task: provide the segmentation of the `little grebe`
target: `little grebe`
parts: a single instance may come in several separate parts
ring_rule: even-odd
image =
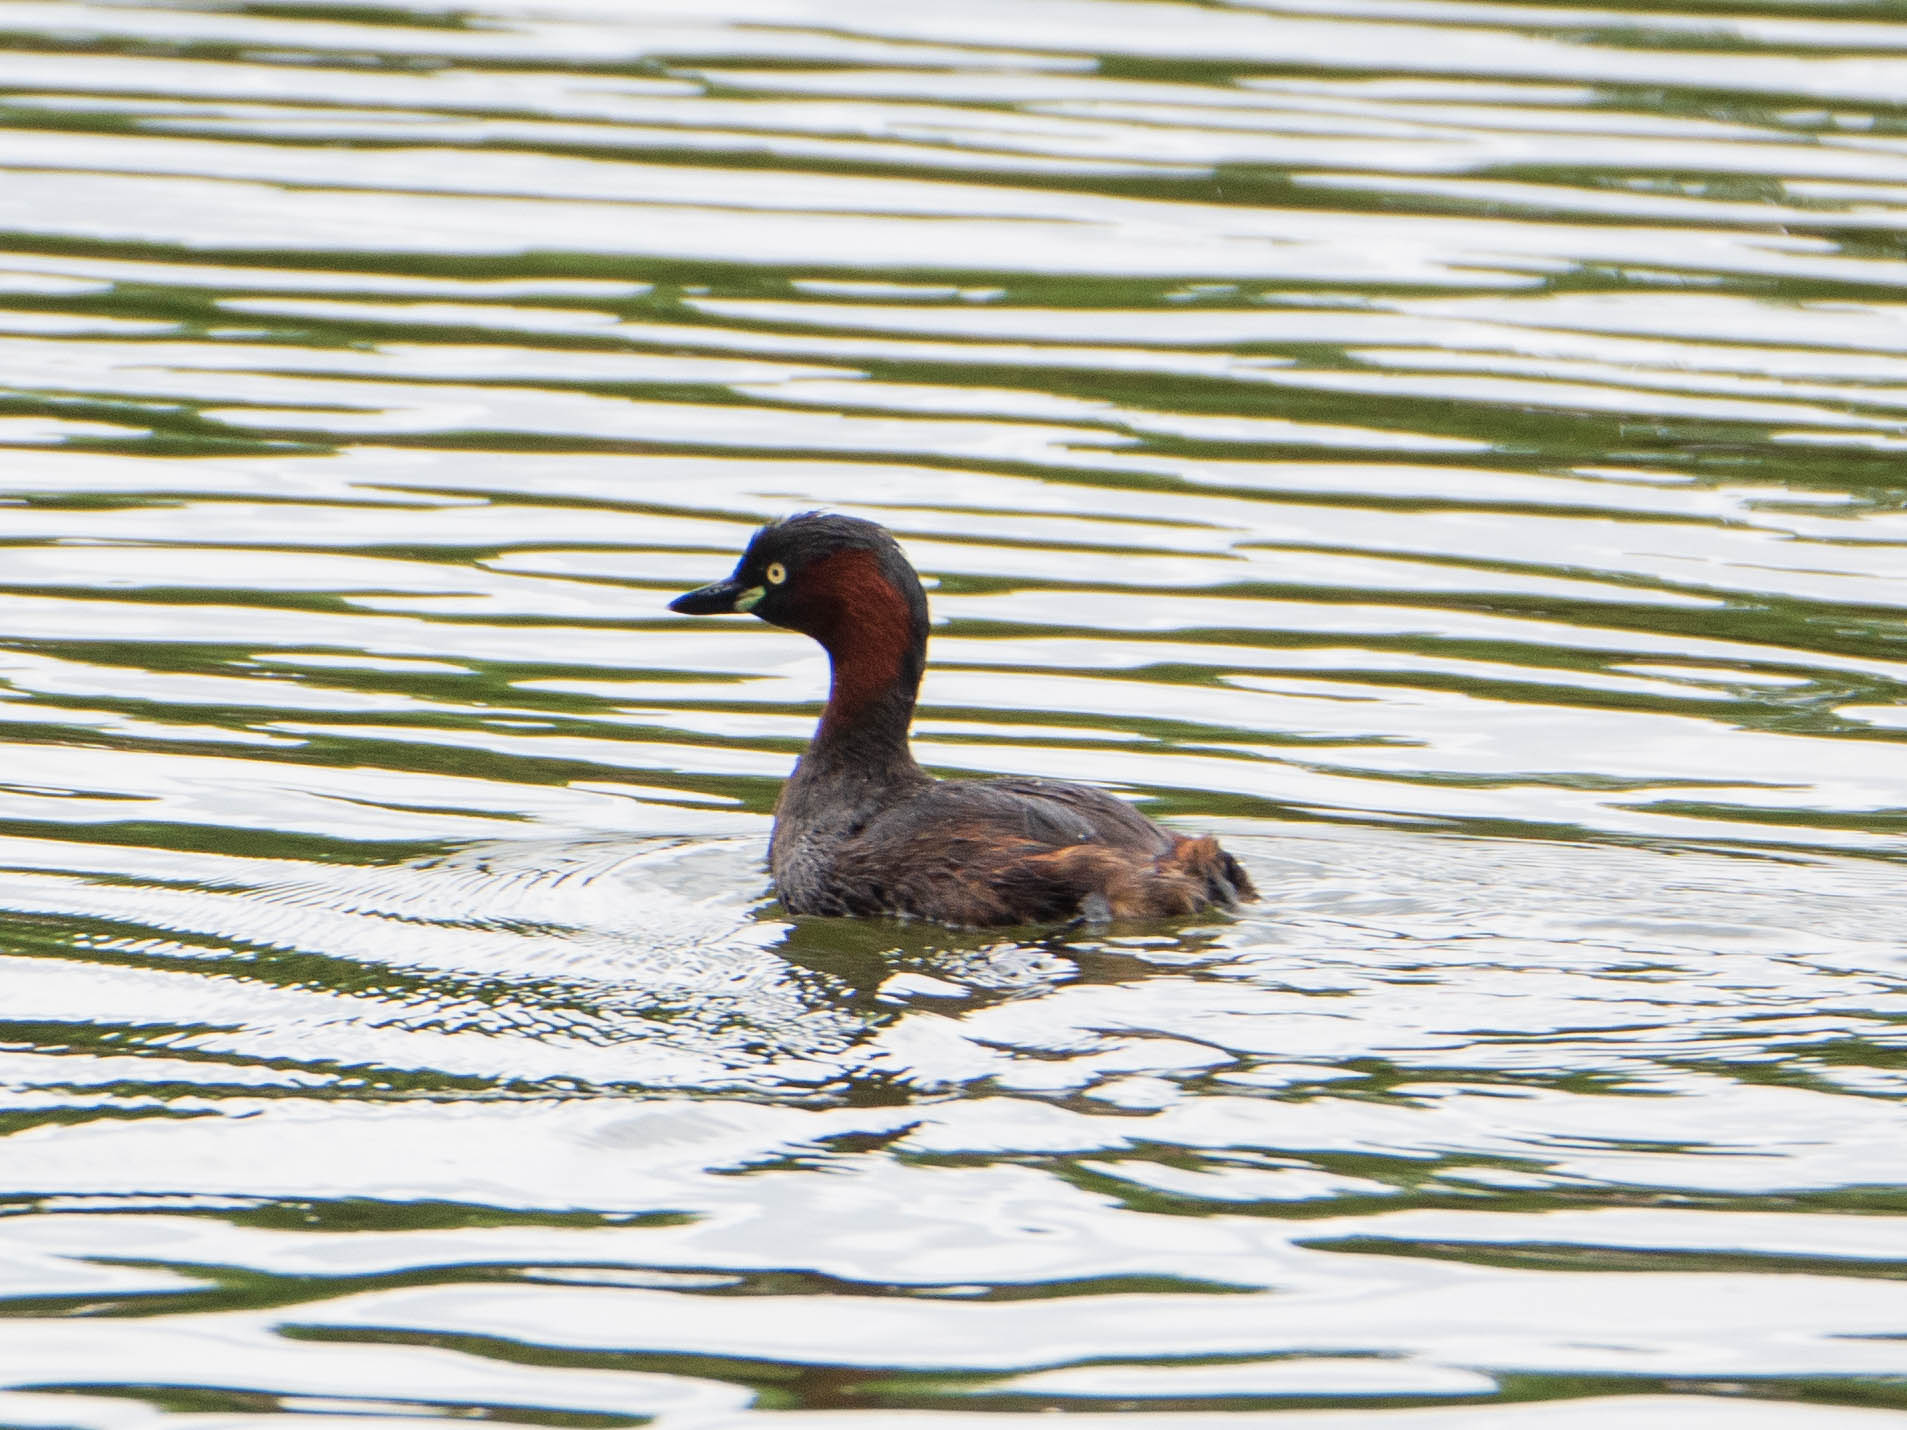
[[[691,615],[744,612],[815,638],[830,654],[831,688],[818,730],[779,796],[770,850],[770,869],[781,902],[791,913],[916,916],[966,926],[1180,915],[1256,897],[1248,876],[1214,839],[1175,836],[1095,787],[1030,778],[939,781],[924,772],[909,753],[908,732],[924,667],[929,614],[921,582],[889,532],[871,521],[807,512],[758,530],[730,577],[672,600],[670,609]]]

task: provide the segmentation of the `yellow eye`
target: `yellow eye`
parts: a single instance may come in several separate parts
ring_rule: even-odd
[[[768,566],[764,574],[768,584],[777,585],[781,584],[786,580],[787,574],[786,570],[782,563],[776,562]]]

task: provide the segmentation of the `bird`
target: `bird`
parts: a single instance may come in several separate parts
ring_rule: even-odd
[[[765,524],[754,534],[729,577],[674,598],[668,609],[690,615],[745,613],[814,638],[829,655],[829,694],[813,739],[779,793],[768,864],[780,904],[790,914],[910,917],[969,927],[1167,918],[1235,906],[1258,896],[1247,872],[1213,838],[1175,835],[1101,788],[1029,777],[939,779],[925,772],[912,755],[908,737],[926,661],[929,607],[921,581],[892,534],[875,522],[816,510]]]

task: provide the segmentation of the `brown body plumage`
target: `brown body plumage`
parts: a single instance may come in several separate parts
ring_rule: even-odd
[[[829,652],[832,671],[829,699],[813,742],[781,793],[770,851],[770,866],[782,904],[793,913],[917,916],[962,926],[1177,916],[1256,897],[1250,879],[1214,839],[1175,836],[1100,789],[1032,778],[937,780],[922,771],[909,752],[908,732],[925,662],[928,608],[919,580],[889,533],[871,522],[811,512],[759,530],[729,579],[676,598],[670,608],[692,614],[745,611],[812,636]]]

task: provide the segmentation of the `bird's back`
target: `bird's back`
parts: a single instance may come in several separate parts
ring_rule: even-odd
[[[1230,906],[1254,893],[1244,870],[1212,840],[1177,837],[1102,790],[1061,782],[1009,777],[995,780],[931,781],[877,812],[834,850],[825,878],[799,912],[908,914],[968,926],[1048,922],[1067,919],[1145,918],[1190,914],[1210,905]]]

